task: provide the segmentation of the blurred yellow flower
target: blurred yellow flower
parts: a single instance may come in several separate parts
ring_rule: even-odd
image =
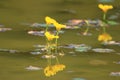
[[[54,39],[55,38],[59,38],[59,36],[56,36],[47,31],[45,33],[46,38],[50,41]]]
[[[61,71],[66,67],[65,65],[61,64],[56,64],[58,65],[54,65],[53,68],[54,68],[56,72]]]
[[[112,40],[112,38],[109,34],[105,33],[102,34],[98,36],[98,40],[101,41],[106,42]]]
[[[113,6],[111,5],[107,5],[99,4],[98,6],[105,14],[109,9],[113,9]]]
[[[44,72],[45,76],[49,77],[55,75],[56,73],[55,69],[51,66],[47,66],[44,70]]]
[[[55,26],[57,31],[60,31],[62,27],[63,28],[66,28],[66,25],[60,24],[56,22],[55,24],[54,22],[54,26]]]
[[[49,77],[55,75],[58,71],[62,71],[66,66],[62,64],[56,64],[58,65],[51,66],[47,66],[44,70],[44,72],[45,76]]]
[[[54,65],[50,65],[52,64],[52,60],[50,59],[55,58],[56,58],[56,60],[58,64],[59,62],[57,58],[58,57],[53,55],[56,53],[57,53],[58,47],[57,48],[58,44],[57,45],[58,40],[59,36],[58,37],[59,31],[62,29],[60,28],[65,28],[66,26],[67,25],[60,24],[55,20],[47,16],[46,15],[45,20],[47,25],[52,24],[55,26],[56,30],[57,31],[55,35],[49,32],[48,30],[48,26],[46,26],[46,29],[44,34],[47,40],[47,43],[46,50],[47,48],[46,52],[47,50],[47,55],[45,55],[45,58],[49,59],[48,60],[48,65],[50,66],[45,67],[44,72],[45,76],[50,77],[55,75],[58,71],[62,71],[65,67],[65,65],[61,64]],[[50,41],[53,41],[51,40],[55,39],[55,43],[52,44]],[[62,53],[61,55],[63,55]]]
[[[56,20],[53,19],[47,16],[45,18],[46,24],[51,24],[56,23]]]

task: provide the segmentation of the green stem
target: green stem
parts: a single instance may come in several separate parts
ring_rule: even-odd
[[[58,46],[58,39],[56,37],[55,42],[56,46],[55,50],[55,54],[57,54]],[[58,36],[59,32],[60,31],[57,31],[56,36]]]
[[[59,61],[57,57],[56,58],[57,64],[59,64]]]
[[[50,46],[49,42],[47,42],[47,47],[48,53],[46,54],[50,54],[51,53]]]
[[[104,13],[103,16],[103,21],[106,21],[106,13]]]
[[[51,55],[51,45],[50,47],[51,43],[51,42],[46,39],[47,45],[47,51],[48,49],[47,53],[50,57]],[[52,61],[51,58],[51,57],[47,59],[48,63],[48,66],[51,66]],[[45,30],[46,33],[48,30],[48,23]]]
[[[85,33],[87,33],[89,29],[89,25],[90,25],[88,21],[85,21],[87,25],[87,27],[85,31]]]
[[[51,49],[50,45],[51,45],[49,41],[47,44],[48,48],[47,46],[48,50],[47,48],[48,52],[47,53],[50,57],[51,55]],[[51,63],[51,58],[52,57],[48,58],[48,64],[50,67]]]
[[[51,61],[49,57],[47,60],[48,64],[48,66],[51,66]]]
[[[103,20],[106,24],[106,11],[103,15]],[[103,32],[106,33],[106,28],[107,27],[103,26]]]
[[[103,32],[106,33],[106,29],[104,25],[103,28]]]
[[[48,29],[48,23],[45,30],[45,33]]]
[[[89,27],[88,25],[85,31],[85,33],[87,33],[89,29]]]

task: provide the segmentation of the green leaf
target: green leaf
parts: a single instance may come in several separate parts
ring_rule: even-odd
[[[119,23],[115,21],[108,21],[106,22],[110,25],[118,25]]]

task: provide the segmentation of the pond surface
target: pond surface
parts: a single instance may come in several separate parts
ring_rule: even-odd
[[[66,23],[68,20],[73,19],[102,19],[102,12],[98,7],[99,2],[100,0],[50,0],[42,0],[44,1],[36,0],[32,1],[28,0],[22,0],[18,1],[14,0],[0,0],[0,22],[1,26],[0,27],[11,28],[12,28],[12,30],[3,32],[0,32],[0,49],[18,50],[20,52],[16,53],[10,53],[7,51],[1,51],[0,54],[0,80],[60,80],[58,79],[65,80],[119,80],[120,76],[115,76],[111,75],[111,72],[120,72],[120,64],[115,63],[120,61],[120,46],[118,45],[101,45],[99,41],[97,40],[98,36],[101,32],[100,28],[98,32],[95,28],[90,28],[89,33],[93,34],[90,36],[86,36],[79,34],[82,33],[85,29],[86,28],[74,29],[63,29],[64,33],[59,35],[61,36],[60,40],[58,41],[62,47],[64,45],[74,44],[78,45],[83,44],[87,44],[85,45],[91,46],[91,49],[99,48],[112,49],[114,50],[114,52],[106,53],[100,53],[94,52],[90,50],[83,52],[78,52],[82,50],[75,51],[75,48],[69,49],[71,48],[61,48],[64,52],[64,56],[63,57],[59,57],[61,64],[62,62],[65,66],[66,64],[66,69],[60,72],[59,72],[54,76],[49,78],[45,77],[43,72],[44,66],[45,68],[47,64],[47,60],[42,58],[43,54],[37,55],[33,55],[28,52],[35,50],[33,49],[35,49],[34,45],[45,45],[46,41],[44,36],[39,36],[29,35],[27,32],[31,30],[44,30],[44,28],[33,28],[28,25],[28,24],[39,23],[45,23],[44,18],[46,17],[44,16],[49,16],[55,19],[59,22],[62,23]],[[120,1],[118,0],[108,0],[111,2],[105,2],[105,4],[111,4],[115,7],[114,9],[109,11],[107,17],[117,22],[119,22],[120,18]],[[115,26],[110,26],[107,28],[107,32],[113,37],[113,40],[119,42],[120,40],[119,33],[120,35],[120,29],[119,25],[113,25]],[[38,70],[27,70],[26,68],[30,66],[41,68]],[[82,47],[78,47],[79,50]],[[50,29],[53,30],[55,29]]]

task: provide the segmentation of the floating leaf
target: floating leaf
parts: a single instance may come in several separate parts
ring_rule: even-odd
[[[73,80],[85,80],[87,79],[81,78],[73,78]]]
[[[31,66],[29,66],[24,69],[31,70],[41,70],[42,68],[34,66],[29,65]]]
[[[92,49],[92,51],[101,53],[105,53],[116,52],[112,49],[108,49],[98,48],[94,48],[96,49]]]
[[[115,0],[98,0],[98,2],[108,3],[109,2],[113,2]]]
[[[111,72],[110,75],[113,76],[120,76],[120,72]]]
[[[80,45],[75,47],[75,51],[82,52],[86,52],[91,49],[91,46],[88,46],[84,44],[82,44]]]
[[[108,18],[111,19],[113,20],[118,18],[118,15],[112,15]]]
[[[110,25],[118,25],[119,23],[115,21],[108,21],[106,22]]]

